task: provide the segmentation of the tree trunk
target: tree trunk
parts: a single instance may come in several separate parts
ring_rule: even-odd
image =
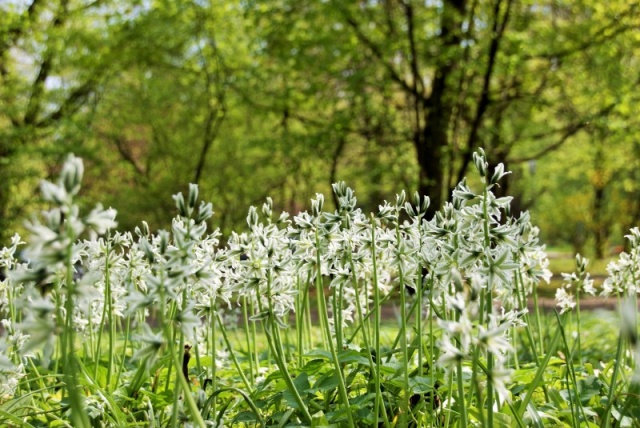
[[[604,222],[602,213],[605,203],[605,190],[603,186],[595,186],[594,191],[593,219],[594,225],[594,252],[595,258],[599,260],[604,258],[605,252],[605,248],[608,232],[608,228]]]
[[[425,218],[431,219],[444,203],[443,192],[444,172],[442,156],[444,148],[448,147],[449,141],[447,131],[450,112],[442,108],[430,117],[422,133],[417,133],[414,137],[414,143],[416,147],[418,163],[420,167],[419,184],[419,191],[421,195],[425,195],[429,197],[431,201]]]
[[[10,170],[12,162],[14,162],[15,148],[15,142],[0,142],[0,247],[8,245],[8,241],[12,234],[9,226],[12,225],[10,217],[11,213],[10,209],[11,201],[11,184],[13,180],[13,176]]]
[[[456,64],[453,53],[460,45],[460,32],[466,9],[466,0],[449,0],[444,2],[444,8],[442,16],[440,37],[443,55],[450,56],[438,65],[434,74],[431,93],[424,103],[424,127],[414,132],[414,144],[420,169],[419,178],[419,192],[423,195],[429,196],[431,202],[425,218],[431,219],[447,199],[442,191],[446,187],[445,170],[443,163],[443,156],[450,143],[449,133],[454,101],[449,81]]]
[[[594,176],[592,179],[593,195],[592,216],[592,230],[594,241],[594,257],[599,260],[604,258],[605,252],[605,246],[608,236],[609,229],[605,212],[606,208],[606,191],[609,181],[606,177],[606,172],[604,168],[606,153],[602,142],[605,138],[604,132],[600,132],[594,137],[601,139],[595,142],[596,146],[594,157]]]

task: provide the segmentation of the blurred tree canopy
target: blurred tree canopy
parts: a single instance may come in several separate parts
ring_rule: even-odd
[[[242,227],[248,207],[271,195],[277,208],[297,213],[315,192],[329,192],[331,183],[342,179],[354,187],[365,210],[404,189],[430,195],[432,215],[469,170],[473,151],[483,146],[492,164],[502,162],[515,172],[499,191],[515,195],[514,209],[531,209],[549,243],[569,243],[582,252],[588,242],[599,257],[640,219],[640,146],[635,107],[639,100],[640,7],[636,1],[558,0],[228,0],[10,0],[0,3],[0,229],[3,241],[39,206],[37,179],[53,174],[63,155],[71,150],[84,158],[87,165],[85,196],[118,209],[120,225],[130,229],[145,219],[155,228],[166,227],[174,212],[170,195],[184,189],[189,182],[198,183],[217,211],[213,221],[224,230]]]

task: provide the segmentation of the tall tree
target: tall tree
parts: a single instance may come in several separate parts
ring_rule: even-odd
[[[73,144],[83,137],[76,138],[91,119],[97,90],[109,72],[112,55],[118,50],[118,43],[109,24],[109,12],[112,2],[86,2],[75,0],[48,1],[34,0],[30,2],[8,2],[0,4],[0,103],[3,107],[0,111],[0,239],[5,238],[17,216],[23,214],[22,209],[34,193],[32,177],[42,173],[36,171],[49,164],[52,157],[56,163],[63,152],[79,148]]]
[[[375,133],[377,141],[399,140],[412,142],[419,173],[417,182],[420,191],[432,198],[431,214],[438,209],[446,195],[465,174],[474,150],[481,145],[486,147],[491,162],[519,162],[538,158],[557,149],[592,120],[610,113],[614,104],[576,107],[575,99],[563,95],[566,78],[579,63],[574,57],[610,42],[636,27],[635,4],[619,2],[611,9],[601,8],[598,2],[563,3],[554,1],[532,3],[509,0],[444,0],[440,2],[418,2],[410,0],[386,0],[367,2],[282,1],[248,4],[249,12],[269,17],[273,31],[258,32],[267,47],[265,51],[271,63],[279,61],[290,88],[297,77],[287,67],[298,71],[299,63],[307,67],[303,78],[309,89],[322,85],[323,104],[298,102],[294,110],[302,121],[305,111],[310,111],[314,118],[330,122],[330,106],[349,105],[362,94],[378,107],[364,112],[353,111],[342,131],[343,135]],[[357,82],[351,81],[355,65],[359,78]],[[372,128],[371,122],[384,124],[385,129]],[[327,87],[340,89],[332,95],[327,94]],[[343,145],[344,138],[336,138],[338,148]],[[320,98],[313,93],[311,102]],[[526,146],[535,140],[535,148]]]
[[[616,0],[605,5],[598,1],[446,0],[439,1],[393,0],[356,1],[284,0],[227,2],[155,0],[146,1],[37,0],[1,6],[0,25],[0,158],[0,221],[10,221],[32,193],[31,171],[51,168],[63,151],[72,149],[88,158],[88,191],[122,211],[121,222],[129,228],[146,218],[162,228],[172,207],[170,196],[190,181],[200,183],[203,196],[219,203],[218,220],[226,230],[242,224],[247,206],[271,193],[278,207],[294,212],[304,207],[307,196],[317,191],[329,192],[331,181],[346,180],[356,188],[366,210],[403,188],[429,194],[433,214],[468,168],[474,149],[484,146],[491,164],[504,163],[517,172],[497,192],[538,194],[542,190],[522,183],[529,161],[538,160],[540,172],[550,159],[572,154],[561,149],[570,142],[589,148],[596,135],[607,135],[606,144],[627,145],[633,135],[633,106],[637,101],[637,39],[628,35],[639,26],[636,2]],[[604,198],[631,198],[635,189],[618,190],[615,179],[605,191]],[[519,205],[525,209],[538,199],[530,198]],[[630,169],[612,177],[632,177]]]

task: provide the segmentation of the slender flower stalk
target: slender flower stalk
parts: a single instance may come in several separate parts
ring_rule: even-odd
[[[312,419],[308,409],[294,383],[283,356],[282,351],[281,344],[277,328],[273,319],[273,307],[272,300],[269,298],[271,294],[271,274],[269,270],[267,281],[267,301],[269,306],[268,311],[269,315],[267,319],[267,324],[264,330],[273,356],[286,384],[289,391],[293,396],[305,420],[310,423]]]
[[[324,321],[326,328],[325,332],[327,336],[326,343],[328,343],[330,352],[334,363],[335,372],[338,378],[340,396],[343,404],[347,411],[347,417],[349,426],[353,428],[355,425],[351,411],[349,409],[349,401],[345,383],[344,376],[331,335],[330,329],[328,328],[329,324],[324,291],[321,274],[320,243],[320,238],[317,226],[315,229],[316,253],[316,284],[318,303],[318,308],[320,312],[320,316]],[[341,329],[342,325],[335,325],[335,329]]]
[[[407,308],[404,271],[403,267],[404,249],[404,245],[403,237],[401,236],[399,220],[400,210],[404,203],[405,196],[404,192],[397,196],[395,211],[393,218],[395,225],[396,248],[395,249],[398,274],[400,301],[400,323],[399,330],[402,361],[401,359],[403,391],[400,408],[400,422],[401,426],[406,426],[409,412],[409,396],[410,392],[409,381],[409,357],[407,339],[407,324],[408,320],[407,313]]]

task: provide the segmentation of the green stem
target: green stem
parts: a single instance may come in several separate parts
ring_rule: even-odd
[[[614,407],[614,399],[617,386],[617,380],[623,356],[623,345],[624,339],[620,333],[618,339],[615,362],[611,378],[611,382],[609,386],[608,405],[601,426],[604,428],[610,428],[611,426],[610,417],[611,419],[611,412]]]
[[[407,322],[406,305],[406,297],[404,287],[404,278],[402,264],[402,253],[401,255],[398,250],[398,271],[400,287],[401,323],[400,327],[402,359],[401,363],[403,367],[403,394],[401,404],[401,413],[400,422],[401,426],[407,426],[407,418],[409,411],[409,397],[410,393],[409,382],[408,352],[407,341],[407,331],[406,326]],[[399,245],[401,238],[400,230],[398,224],[396,224],[396,237],[397,245]]]
[[[483,212],[484,220],[483,224],[484,234],[484,245],[487,250],[491,248],[491,242],[489,230],[490,226],[488,211],[488,187],[485,181],[485,185],[483,191]],[[487,425],[489,428],[493,428],[493,416],[494,393],[493,383],[490,379],[487,383],[487,394],[488,416]],[[492,274],[490,274],[487,280],[487,286],[485,292],[487,314],[491,314],[493,312],[492,299]],[[488,352],[487,359],[489,373],[492,372],[494,364],[494,358],[490,351]],[[488,318],[485,322],[484,314],[481,313],[480,323],[488,322]],[[491,263],[492,261],[488,259],[487,263]]]
[[[315,232],[316,250],[316,284],[319,314],[321,320],[321,324],[325,335],[334,364],[335,371],[339,382],[339,389],[341,400],[346,410],[349,427],[354,428],[355,425],[352,413],[350,410],[349,400],[343,373],[333,341],[331,337],[331,332],[329,328],[329,322],[322,278],[321,274],[320,241],[318,229],[316,228]],[[342,327],[335,325],[336,330]]]
[[[251,339],[255,337],[249,323],[248,299],[243,295],[242,300],[243,321],[247,348],[247,352],[249,365],[249,378],[253,384],[257,371],[255,366],[254,368],[254,353]],[[212,319],[212,328],[215,328],[215,324]],[[254,325],[256,323],[251,323]]]
[[[336,349],[340,349],[343,345],[342,334],[342,327],[340,303],[340,287],[331,287],[331,300],[333,312],[334,325],[334,329],[335,345]]]
[[[528,386],[524,399],[522,401],[518,410],[518,417],[521,419],[529,403],[536,388],[543,385],[544,373],[549,362],[554,355],[561,338],[561,334],[560,329],[556,329],[555,333],[549,345],[548,350],[542,362],[539,366],[533,379]]]
[[[66,292],[65,309],[66,315],[62,331],[63,357],[64,364],[63,370],[66,387],[69,398],[71,413],[71,417],[74,426],[82,428],[90,426],[90,422],[84,408],[82,394],[77,377],[77,366],[75,350],[75,332],[73,319],[73,315],[75,308],[75,297],[76,289],[73,274],[72,254],[73,248],[73,241],[67,245],[65,258],[66,268]],[[68,238],[74,236],[71,226],[67,225],[66,230]]]
[[[382,354],[381,353],[380,338],[381,316],[381,309],[380,294],[378,284],[376,254],[376,227],[375,218],[372,214],[371,229],[371,240],[372,266],[373,270],[372,274],[374,302],[374,342],[376,370],[375,387],[376,391],[375,404],[374,406],[377,410],[380,406],[384,406],[381,395],[381,378],[380,380]],[[385,413],[385,421],[386,419],[386,411]]]
[[[196,425],[201,428],[206,428],[206,425],[198,408],[192,393],[190,387],[181,370],[181,363],[176,352],[172,353],[173,364],[176,370],[176,377],[178,378],[178,382],[181,388],[185,392],[183,394],[187,404],[187,408],[188,408],[192,418]]]
[[[435,388],[436,383],[435,382],[436,373],[435,360],[435,348],[434,325],[434,316],[436,309],[435,305],[433,301],[433,275],[431,274],[428,281],[429,295],[429,332],[430,338],[429,342],[430,350],[429,348],[430,356],[429,354],[430,370],[429,369],[430,377],[430,384],[434,386],[432,402],[435,402],[435,397],[436,393]]]
[[[525,329],[529,343],[529,347],[534,359],[536,366],[538,366],[540,362],[539,361],[537,345],[531,329],[531,318],[528,312],[522,315],[526,325]],[[519,269],[516,274],[515,281],[515,286],[517,295],[519,296],[520,308],[527,308],[527,301],[526,294],[523,289],[523,281],[521,273]],[[537,305],[537,298],[534,303],[535,307],[536,314],[538,310]]]
[[[356,308],[359,326],[361,327],[363,341],[365,346],[371,376],[374,380],[375,385],[376,402],[380,402],[381,406],[375,406],[375,420],[379,420],[379,412],[381,411],[383,416],[383,420],[386,428],[390,426],[386,410],[382,401],[381,392],[377,385],[379,385],[379,378],[380,374],[377,370],[377,366],[373,360],[371,351],[369,333],[363,314],[362,308],[360,304],[360,294],[355,265],[350,252],[347,252],[351,269],[351,275],[356,301]]]
[[[579,426],[577,414],[578,412],[582,413],[584,420],[587,421],[585,413],[578,396],[579,392],[577,382],[575,375],[573,360],[573,352],[570,348],[566,337],[564,325],[562,323],[557,313],[556,314],[556,318],[558,322],[561,335],[563,341],[567,364],[566,371],[566,380],[571,413],[574,422],[574,426]],[[574,394],[571,393],[571,387],[573,388]]]
[[[449,370],[447,384],[447,398],[446,402],[449,403],[449,408],[446,413],[445,424],[444,423],[445,428],[449,428],[451,421],[451,416],[452,414],[450,405],[451,405],[453,394],[453,370]],[[460,427],[465,427],[465,425],[460,425]]]
[[[216,311],[216,316],[224,341],[227,346],[231,358],[237,371],[250,394],[254,393],[253,392],[253,388],[251,386],[251,384],[245,375],[237,359],[230,342],[220,314]]]
[[[539,351],[538,355],[545,355],[542,324],[539,306],[537,289],[535,286],[532,293],[534,301],[534,307],[536,319],[537,334],[538,336]]]
[[[458,357],[457,366],[457,371],[456,378],[457,376],[458,399],[458,406],[460,414],[460,427],[467,427],[467,411],[465,403],[464,394],[463,374],[462,367],[462,359]]]
[[[311,424],[312,418],[306,405],[299,393],[287,368],[286,362],[284,361],[276,325],[273,319],[274,315],[273,304],[271,297],[271,288],[272,274],[270,268],[267,273],[267,298],[269,315],[267,319],[267,324],[264,329],[266,337],[276,363],[290,392],[293,396],[307,424]],[[260,300],[258,297],[257,301],[260,307]]]
[[[576,312],[577,322],[576,326],[577,334],[576,340],[577,346],[578,364],[582,364],[581,338],[581,331],[580,324],[581,326],[580,311],[580,288],[583,284],[577,284],[576,291]]]
[[[211,316],[209,325],[210,331],[211,372],[211,386],[213,391],[216,391],[218,387],[217,382],[217,372],[216,353],[217,349],[216,326],[216,321],[215,317],[218,316],[214,305],[213,298],[211,298],[211,311],[210,316]],[[217,408],[217,396],[212,398],[211,407],[213,414],[216,414]],[[251,363],[251,356],[249,360]],[[248,355],[252,356],[250,353]]]
[[[188,384],[188,378],[184,376],[182,362],[178,366],[174,363],[176,372],[176,376],[174,388],[174,410],[179,408],[180,394],[181,387],[184,391],[185,395],[191,395],[191,390]],[[176,359],[180,361],[180,353],[184,351],[184,333],[180,330],[177,350],[173,350],[172,354],[175,354]],[[173,418],[176,418],[177,422],[178,411],[174,411],[172,415],[172,427],[173,425]],[[181,377],[185,379],[187,385],[186,389],[181,379]],[[174,329],[174,334],[176,334],[177,329]],[[183,295],[183,302],[186,302]],[[175,341],[172,342],[175,344]]]
[[[106,390],[110,392],[111,390],[111,385],[112,373],[114,369],[115,337],[116,333],[115,328],[115,324],[113,316],[113,305],[112,290],[110,278],[111,246],[110,238],[108,235],[105,241],[106,248],[104,281],[105,283],[105,312],[103,313],[102,326],[104,326],[104,313],[108,314],[107,315],[109,348],[106,384]],[[98,353],[100,353],[100,349],[98,347]],[[100,338],[97,342],[100,343]]]
[[[166,340],[172,345],[172,349],[175,344],[176,336],[176,332],[174,328],[172,323],[167,323],[168,320],[172,320],[174,317],[176,304],[174,300],[169,307],[168,317],[163,319],[163,322],[162,326],[166,333]],[[165,380],[165,392],[169,391],[171,373],[172,375],[173,365],[169,364],[166,375]],[[162,300],[162,304],[160,308],[161,313],[166,304],[166,297],[164,294],[164,281],[162,287],[162,293],[163,295]]]
[[[308,289],[302,286],[300,278],[298,276],[297,281],[298,294],[296,296],[296,311],[295,315],[296,321],[296,332],[298,356],[298,367],[303,367],[303,355],[305,354],[304,339],[304,321],[306,301],[308,297]]]
[[[120,379],[125,366],[124,362],[126,357],[127,349],[129,340],[131,325],[131,318],[127,316],[125,324],[124,341],[122,345],[122,352],[120,360],[120,364],[118,364],[118,370],[116,376],[115,382],[114,383],[116,386],[120,384]]]

